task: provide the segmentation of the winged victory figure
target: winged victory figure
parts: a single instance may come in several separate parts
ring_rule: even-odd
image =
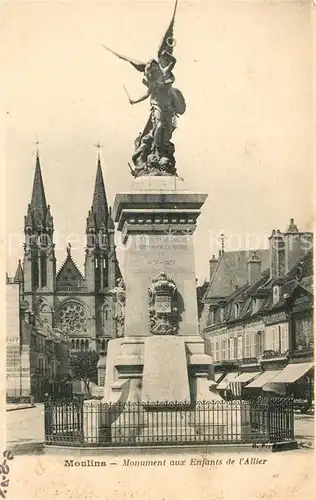
[[[176,175],[174,152],[175,148],[171,138],[177,124],[177,117],[185,112],[186,106],[184,98],[180,90],[173,87],[175,79],[173,72],[176,62],[173,51],[175,45],[174,32],[175,17],[178,0],[176,0],[172,19],[160,45],[157,59],[151,59],[146,63],[123,56],[103,45],[110,52],[121,59],[128,62],[144,76],[142,82],[146,87],[146,94],[133,101],[128,95],[130,104],[136,104],[150,98],[150,116],[143,130],[135,140],[135,151],[132,157],[133,163],[132,173],[135,177],[143,175]]]

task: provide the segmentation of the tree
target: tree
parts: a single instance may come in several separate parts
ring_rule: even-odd
[[[90,381],[97,381],[97,364],[99,357],[96,351],[88,350],[90,351],[85,351],[76,353],[72,353],[70,360],[70,368],[74,379],[78,379],[83,381],[85,385],[88,395],[91,396],[90,389]]]

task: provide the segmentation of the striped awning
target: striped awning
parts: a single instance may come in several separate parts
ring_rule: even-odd
[[[280,370],[268,370],[260,374],[255,380],[254,380],[245,386],[245,388],[261,388],[268,382],[272,379],[279,373],[280,373]]]
[[[230,384],[235,378],[238,374],[237,372],[230,372],[229,374],[228,372],[221,382],[217,385],[217,389],[218,389],[222,390],[227,389]]]
[[[290,363],[282,370],[272,379],[270,381],[274,384],[282,383],[284,384],[293,383],[295,382],[313,368],[314,364],[312,361],[308,363]]]
[[[214,377],[215,382],[218,382],[220,379],[224,374],[225,373],[216,373],[215,372]]]

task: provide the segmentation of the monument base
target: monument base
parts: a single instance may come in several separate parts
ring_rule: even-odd
[[[144,176],[133,181],[130,191],[116,194],[113,210],[113,216],[125,246],[124,273],[124,297],[120,307],[124,304],[124,337],[109,341],[105,379],[104,403],[111,403],[114,413],[117,406],[116,418],[110,424],[112,442],[131,442],[135,443],[183,440],[209,439],[210,433],[220,437],[226,427],[225,419],[216,423],[212,411],[206,408],[198,409],[199,401],[210,402],[222,400],[217,393],[209,390],[211,383],[208,378],[213,365],[211,357],[205,354],[204,342],[199,333],[193,243],[193,236],[201,208],[206,199],[207,195],[190,191],[182,179],[175,177],[156,177]],[[177,438],[177,432],[181,427],[185,437]],[[198,419],[203,415],[203,423]]]
[[[160,403],[168,401],[178,402],[190,401],[190,392],[185,347],[185,343],[183,339],[175,336],[153,336],[145,339],[144,344],[144,360],[141,397],[143,402],[153,403],[155,402]]]
[[[126,337],[109,341],[108,345],[107,362],[105,382],[104,402],[144,402],[151,403],[182,402],[192,403],[196,401],[213,401],[221,399],[217,393],[208,389],[212,382],[208,380],[210,364],[212,366],[212,358],[204,353],[204,343],[202,337],[195,336],[170,336]]]

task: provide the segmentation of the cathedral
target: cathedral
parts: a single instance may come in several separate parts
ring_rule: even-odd
[[[114,239],[115,228],[108,205],[101,166],[100,156],[98,155],[96,176],[92,204],[87,216],[86,227],[86,240],[84,274],[78,268],[71,254],[71,247],[68,243],[66,258],[61,266],[57,271],[54,240],[54,224],[50,206],[46,200],[39,155],[37,151],[34,180],[31,201],[28,206],[24,224],[25,237],[23,267],[19,264],[16,274],[16,279],[21,282],[24,308],[32,312],[39,326],[46,325],[67,335],[69,350],[74,351],[92,350],[101,351],[106,349],[107,341],[117,335],[117,323],[115,317],[115,298],[111,292],[121,276],[116,254]]]

